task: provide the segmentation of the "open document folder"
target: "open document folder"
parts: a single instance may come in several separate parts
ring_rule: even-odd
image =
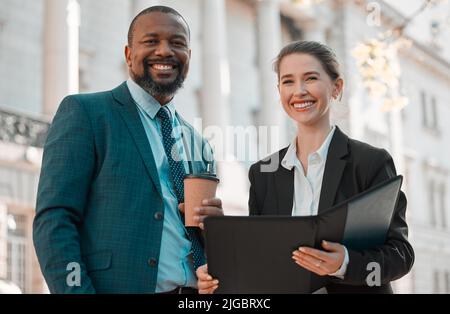
[[[220,282],[216,293],[265,293],[269,294],[284,293],[311,293],[327,285],[327,277],[319,277],[294,263],[291,257],[294,250],[301,246],[321,248],[321,240],[338,242],[353,250],[367,249],[384,244],[399,194],[403,177],[398,176],[384,182],[333,207],[316,216],[297,217],[287,216],[239,216],[208,217],[205,221],[206,249],[209,273]]]

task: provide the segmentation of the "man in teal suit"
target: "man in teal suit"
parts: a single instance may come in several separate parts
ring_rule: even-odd
[[[178,187],[173,170],[176,163],[167,153],[167,143],[175,142],[177,154],[181,159],[177,175],[182,171],[203,172],[212,160],[211,148],[176,111],[173,102],[174,95],[181,86],[188,72],[191,52],[189,46],[189,27],[181,15],[173,9],[161,5],[142,10],[131,23],[125,52],[130,78],[118,87],[110,91],[92,94],[68,96],[62,101],[52,123],[45,147],[37,198],[36,215],[33,227],[34,244],[43,274],[52,293],[195,293],[196,281],[192,252],[195,242],[184,227]],[[207,215],[223,215],[220,199],[205,200],[196,217],[201,222]],[[164,136],[173,129],[173,140]]]

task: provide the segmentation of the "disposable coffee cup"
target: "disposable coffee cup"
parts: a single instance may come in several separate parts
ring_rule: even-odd
[[[194,208],[198,207],[202,207],[202,201],[205,199],[214,198],[216,194],[217,186],[220,180],[214,175],[206,173],[200,174],[194,174],[186,175],[184,179],[184,202],[185,226],[190,227],[198,227],[198,222],[194,221],[195,211],[194,213]]]

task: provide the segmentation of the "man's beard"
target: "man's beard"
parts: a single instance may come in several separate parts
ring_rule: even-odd
[[[177,67],[178,73],[176,77],[172,82],[166,83],[159,83],[155,81],[152,77],[150,70],[151,65],[148,64],[147,60],[143,60],[143,75],[140,76],[135,74],[134,76],[135,82],[151,95],[155,97],[171,97],[175,94],[178,89],[182,88],[185,77],[183,74],[184,66],[177,62]]]

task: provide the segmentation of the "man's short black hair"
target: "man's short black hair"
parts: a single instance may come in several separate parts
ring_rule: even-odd
[[[128,45],[131,47],[133,39],[135,25],[137,21],[141,16],[154,12],[159,12],[168,14],[172,14],[176,16],[181,18],[186,25],[188,32],[188,39],[190,39],[190,29],[188,23],[180,13],[171,7],[163,6],[157,5],[159,6],[153,6],[145,9],[138,14],[133,20],[130,25],[128,33]]]

